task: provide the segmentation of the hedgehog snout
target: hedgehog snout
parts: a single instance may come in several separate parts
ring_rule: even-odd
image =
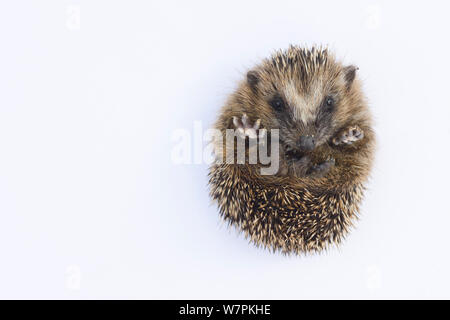
[[[301,136],[298,143],[299,148],[304,151],[310,151],[314,149],[315,147],[315,141],[314,136]]]

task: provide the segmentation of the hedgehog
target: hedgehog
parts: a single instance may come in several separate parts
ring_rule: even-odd
[[[223,139],[214,141],[216,159],[209,168],[209,180],[210,196],[217,205],[219,214],[228,225],[236,227],[256,246],[285,254],[301,254],[316,253],[341,244],[358,219],[360,205],[373,162],[375,141],[370,110],[354,65],[343,65],[327,47],[301,47],[291,45],[288,49],[277,51],[248,72],[222,108],[214,128],[224,136],[232,129],[234,133],[232,146],[226,145]],[[278,162],[274,174],[262,174],[262,169],[268,167],[259,160],[250,162],[250,149],[264,144]],[[230,154],[236,160],[239,142],[244,142],[245,156],[243,161],[225,161]]]

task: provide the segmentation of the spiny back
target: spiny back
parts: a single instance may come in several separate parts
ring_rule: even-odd
[[[307,82],[312,77],[317,74],[321,70],[325,70],[329,65],[330,60],[334,60],[332,56],[329,54],[328,49],[323,47],[301,48],[300,47],[291,45],[287,50],[278,50],[269,58],[263,61],[264,68],[266,72],[274,71],[279,74],[288,75],[297,74],[303,82]]]

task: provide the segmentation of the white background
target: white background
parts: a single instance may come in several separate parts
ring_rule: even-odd
[[[448,2],[440,1],[304,1],[240,1],[212,2],[56,0],[52,1],[2,1],[0,12],[0,298],[288,298],[450,298],[449,206],[450,78]],[[343,61],[358,65],[376,122],[378,141],[376,164],[361,212],[362,218],[343,246],[318,256],[288,257],[256,249],[235,231],[222,224],[208,197],[206,164],[175,165],[171,159],[175,129],[193,130],[194,121],[202,121],[204,129],[212,124],[222,103],[246,70],[278,48],[285,48],[290,44],[328,44]]]

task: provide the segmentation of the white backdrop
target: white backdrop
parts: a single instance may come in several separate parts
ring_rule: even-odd
[[[0,298],[288,298],[450,298],[449,182],[450,100],[448,87],[450,46],[447,40],[449,4],[443,1],[342,1],[246,1],[206,2],[57,0],[53,1],[3,1],[0,5],[0,196]],[[171,158],[173,131],[183,129],[193,132],[194,121],[201,121],[205,128],[212,124],[221,105],[245,71],[274,50],[291,44],[327,44],[346,62],[358,65],[376,122],[378,145],[376,164],[361,212],[362,218],[343,246],[318,256],[288,257],[257,249],[234,231],[222,224],[207,195],[207,164],[175,165]]]

